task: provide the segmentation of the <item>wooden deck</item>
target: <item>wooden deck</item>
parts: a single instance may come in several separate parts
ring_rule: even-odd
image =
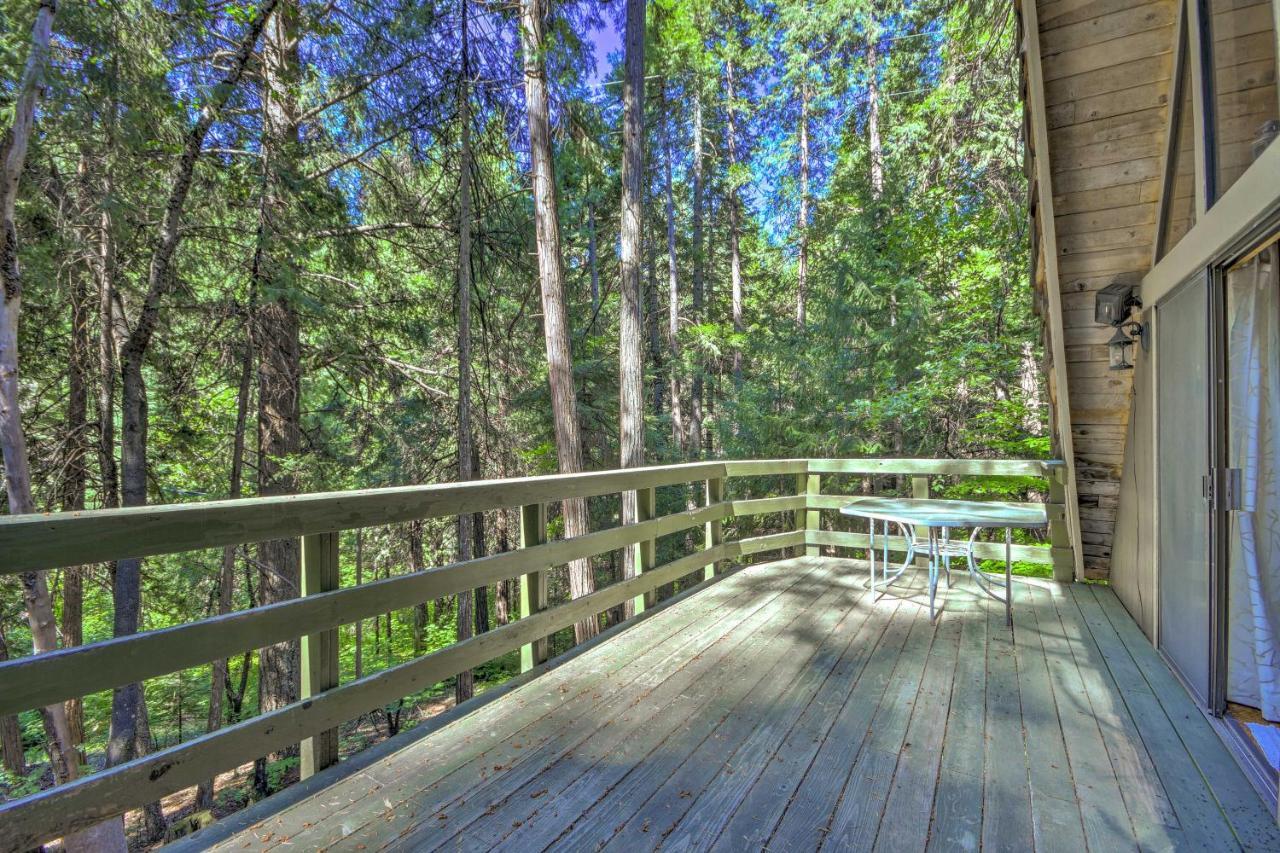
[[[1280,849],[1280,834],[1271,816],[1212,730],[1106,587],[1027,581],[1017,584],[1014,631],[1005,628],[1002,606],[977,597],[967,579],[942,596],[947,607],[933,624],[918,586],[872,601],[861,562],[810,557],[753,566],[684,599],[465,716],[376,759],[330,769],[306,797],[283,795],[185,840],[181,846],[244,849],[598,849],[835,850],[1010,849]]]

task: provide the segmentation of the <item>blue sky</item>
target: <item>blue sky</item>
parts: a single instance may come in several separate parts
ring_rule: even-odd
[[[609,75],[612,65],[609,54],[622,51],[622,34],[614,25],[612,21],[606,20],[604,25],[587,33],[585,40],[589,42],[594,46],[595,72],[591,83],[598,83]]]

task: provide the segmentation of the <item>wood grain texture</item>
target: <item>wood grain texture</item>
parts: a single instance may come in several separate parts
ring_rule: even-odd
[[[339,640],[336,628],[303,634],[301,648],[301,698],[306,699],[337,687],[340,679]],[[337,533],[307,535],[302,541],[301,557],[302,593],[306,596],[334,590],[340,586],[339,547]],[[304,739],[301,744],[300,776],[303,780],[338,761],[339,733],[335,726]]]
[[[1004,626],[1003,610],[957,577],[938,622],[929,623],[919,572],[877,602],[865,587],[865,563],[808,557],[752,566],[713,585],[493,703],[221,842],[218,849],[597,849],[948,850],[1276,849],[1280,837],[1266,810],[1190,700],[1107,588],[1021,580],[1013,630]],[[179,850],[202,848],[199,834],[179,844]]]
[[[1002,460],[917,460],[911,459],[811,460],[798,459],[693,463],[588,473],[257,498],[88,511],[0,516],[0,574],[195,550],[468,513],[728,477],[796,475],[812,471],[964,474],[1018,474],[1041,476],[1056,463],[1044,461]]]
[[[353,719],[365,710],[429,687],[434,683],[571,624],[586,615],[599,613],[645,591],[675,580],[705,564],[705,556],[729,557],[746,548],[762,550],[795,545],[795,535],[764,537],[721,546],[721,555],[693,554],[638,577],[623,581],[597,592],[299,702],[119,766],[108,771],[16,801],[0,805],[0,844],[24,849],[69,831],[78,830],[201,781],[206,777]]]
[[[820,544],[849,544],[819,529],[820,511],[835,497],[820,495],[820,468],[836,472],[901,472],[923,481],[931,474],[958,476],[999,474],[1061,478],[1062,464],[1050,460],[766,460],[662,467],[632,471],[468,484],[147,508],[154,516],[128,511],[7,519],[0,538],[18,546],[22,560],[49,559],[49,530],[77,530],[64,554],[91,546],[105,553],[139,553],[234,534],[239,542],[301,529],[306,553],[305,595],[301,598],[166,629],[5,663],[0,668],[0,712],[18,711],[195,666],[242,651],[300,637],[305,638],[307,691],[300,702],[51,791],[2,805],[0,815],[22,815],[0,834],[22,846],[103,819],[292,742],[305,741],[306,777],[337,760],[337,726],[371,707],[401,697],[519,647],[525,672],[541,666],[550,633],[698,570],[712,578],[715,564],[765,552],[807,550],[815,560]],[[706,474],[707,505],[633,523],[550,543],[546,539],[546,501],[538,500],[522,505],[522,549],[340,590],[337,530],[406,512],[403,500],[417,501],[413,513],[432,512],[429,502],[449,496],[457,507],[519,495],[547,495],[548,486],[559,490],[550,500],[635,484],[652,506],[656,488]],[[514,576],[523,577],[521,620],[346,685],[338,685],[334,640],[338,626],[416,601],[452,594]],[[571,560],[638,545],[648,553],[640,575],[552,609],[545,609],[545,571]],[[791,512],[798,528],[731,542],[722,541],[724,518]],[[655,539],[700,526],[710,547],[658,568],[651,564]],[[731,476],[770,477],[796,484],[798,494],[724,501],[724,480]],[[1026,558],[1061,562],[1064,549],[1027,549]],[[127,528],[140,536],[125,552],[109,551]],[[79,539],[96,531],[107,541],[89,546]],[[178,526],[205,523],[213,530],[177,531]],[[1061,517],[1062,504],[1047,508],[1051,517]],[[251,508],[259,520],[242,524]]]
[[[690,463],[686,464],[588,473],[349,491],[117,509],[0,517],[0,553],[6,554],[0,572],[9,573],[208,548],[437,517],[442,517],[555,500],[618,493],[629,489],[679,484],[724,475],[725,463]],[[764,470],[786,466],[785,461],[752,463]]]
[[[1139,280],[1151,267],[1165,150],[1178,2],[1163,0],[1022,0],[1023,17],[1037,30],[1027,43],[1033,47],[1043,78],[1033,79],[1031,61],[1024,58],[1024,79],[1047,106],[1042,116],[1031,111],[1028,120],[1043,141],[1032,154],[1039,169],[1047,164],[1047,183],[1052,187],[1053,223],[1059,278],[1054,286],[1063,299],[1062,355],[1072,369],[1063,384],[1068,391],[1071,425],[1115,425],[1122,433],[1110,450],[1117,466],[1123,461],[1123,430],[1129,420],[1131,375],[1113,372],[1101,394],[1082,367],[1105,369],[1108,359],[1106,337],[1111,331],[1092,322],[1092,293],[1115,280]],[[1078,479],[1081,539],[1086,520],[1112,520],[1115,513],[1086,499],[1100,491],[1096,481],[1087,484],[1080,470],[1081,457],[1096,449],[1083,443],[1072,448]],[[1110,569],[1110,530],[1081,550],[1082,568],[1087,576],[1106,578]],[[1118,493],[1119,471],[1105,476]]]
[[[611,718],[665,681],[695,653],[731,633],[813,569],[799,566],[791,573],[764,570],[763,566],[752,566],[671,607],[671,618],[643,620],[608,641],[609,648],[594,647],[579,667],[556,667],[525,685],[510,706],[489,705],[468,718],[468,725],[502,733],[498,738],[459,737],[421,747],[410,745],[343,783],[342,792],[332,802],[329,824],[302,838],[315,816],[306,800],[254,826],[254,832],[284,840],[297,837],[318,847],[342,838],[379,837],[366,825],[390,811],[407,819],[431,801],[448,808],[501,773],[510,773],[522,764],[551,753],[553,740],[591,721]]]

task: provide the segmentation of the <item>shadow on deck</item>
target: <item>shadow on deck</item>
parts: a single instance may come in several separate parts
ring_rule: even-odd
[[[299,792],[275,798],[179,843],[179,847],[241,849],[623,849],[1048,849],[1280,849],[1280,831],[1230,754],[1106,587],[1023,580],[1015,585],[1015,629],[1005,628],[1002,606],[978,596],[967,578],[943,595],[945,611],[931,624],[922,587],[909,585],[873,601],[864,564],[839,558],[802,558],[752,566],[674,604],[453,722],[320,774]]]

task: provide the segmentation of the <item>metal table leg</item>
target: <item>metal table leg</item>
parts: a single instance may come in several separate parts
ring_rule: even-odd
[[[949,533],[949,528],[944,526],[941,531],[942,539],[940,554],[943,563],[942,570],[945,575],[947,590],[951,588],[950,550]]]
[[[879,533],[876,528],[876,519],[869,518],[869,529],[867,550],[871,577],[871,592],[875,601],[887,592],[889,587],[899,579],[911,564],[916,554],[913,529],[909,529],[899,522],[882,521]],[[890,564],[889,549],[891,524],[897,524],[906,544],[907,553],[903,563],[890,575],[888,568]],[[879,566],[879,582],[876,573],[877,563]],[[877,545],[881,552],[877,559]]]
[[[931,525],[928,529],[929,541],[929,599],[930,621],[936,617],[935,601],[938,576],[938,564],[940,556],[936,530]]]
[[[883,541],[882,545],[883,549],[881,565],[882,577],[885,588],[889,585],[890,581],[888,577],[887,570],[889,559],[889,521],[885,520],[882,527],[883,537]],[[894,576],[896,578],[900,572]]]
[[[1005,595],[1004,595],[1006,614],[1006,623],[1008,627],[1012,627],[1012,591],[1013,589],[1011,581],[1011,552],[1012,528],[1006,527],[1005,530],[1006,560]]]
[[[875,518],[869,518],[869,535],[868,556],[870,567],[870,577],[871,589],[873,601],[876,600],[876,583],[875,536]]]
[[[974,528],[968,542],[966,557],[970,576],[983,592],[991,598],[1001,602],[1005,605],[1007,626],[1012,626],[1012,563],[1011,558],[1012,528],[1005,527],[1005,557],[1005,577],[1003,585],[998,581],[987,576],[978,568],[974,553],[974,548],[981,528]],[[992,588],[1003,586],[1004,594],[999,596]]]

